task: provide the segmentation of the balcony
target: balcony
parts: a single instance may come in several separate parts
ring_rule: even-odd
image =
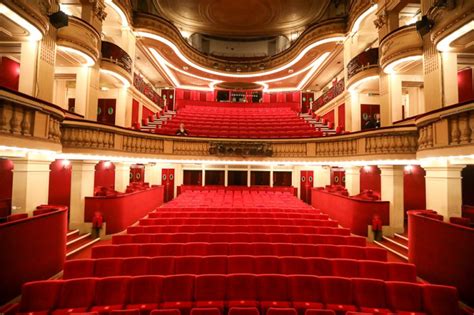
[[[69,16],[68,26],[58,29],[57,36],[57,43],[58,47],[66,48],[69,51],[78,51],[80,55],[86,59],[85,64],[87,59],[91,60],[90,63],[95,63],[99,58],[100,34],[89,24],[83,20],[74,16]]]
[[[423,42],[421,37],[417,31],[415,25],[413,24],[396,29],[383,38],[380,44],[380,65],[382,69],[386,69],[389,65],[408,57],[422,56],[423,52]]]
[[[125,78],[130,82],[133,82],[132,67],[132,59],[127,52],[117,45],[113,43],[105,41],[102,41],[101,52],[101,69],[109,70],[118,74]]]
[[[364,51],[352,59],[347,65],[347,73],[348,79],[347,86],[351,86],[352,84],[361,80],[365,78],[371,77],[379,74],[379,52],[378,48],[371,48],[371,49]]]

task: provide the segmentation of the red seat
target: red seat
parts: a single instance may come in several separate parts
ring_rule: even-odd
[[[78,279],[65,280],[62,285],[59,295],[58,303],[56,304],[55,309],[52,313],[54,315],[59,315],[64,314],[86,312],[92,304],[94,300],[94,294],[96,283],[96,279],[92,278],[82,278]]]
[[[150,260],[149,258],[141,257],[134,257],[130,258],[127,258],[123,259],[121,269],[121,275],[135,276],[144,275],[148,274],[148,264]]]
[[[335,312],[332,310],[320,309],[322,310],[316,309],[309,309],[308,311],[307,309],[304,315],[335,315]],[[347,315],[349,312],[345,314]]]
[[[123,258],[105,258],[103,259],[99,259],[95,260],[94,269],[94,276],[97,277],[101,277],[118,276],[122,274],[122,268]]]
[[[111,315],[140,315],[140,311],[137,309],[126,309],[124,310],[113,310],[111,313]]]
[[[309,259],[304,258],[300,257],[281,257],[280,260],[280,272],[283,274],[310,274],[310,272]]]
[[[388,303],[391,309],[397,312],[408,312],[414,315],[419,314],[426,314],[423,312],[422,293],[422,288],[418,284],[402,282],[392,281],[386,281],[386,288]]]
[[[227,260],[228,264],[228,272],[229,274],[236,273],[255,273],[255,257],[253,256],[229,256]]]
[[[423,288],[423,296],[424,308],[426,312],[432,315],[455,314],[459,314],[458,296],[456,288],[447,286],[439,285],[424,285]]]
[[[255,273],[258,274],[279,274],[280,272],[279,265],[279,261],[278,257],[272,256],[257,256],[255,259]]]
[[[19,313],[42,314],[47,314],[56,304],[57,297],[59,292],[61,288],[62,282],[53,280],[47,280],[45,281],[31,282],[23,285],[22,290],[22,297],[21,302],[19,308]]]
[[[354,278],[359,277],[359,265],[357,260],[351,259],[336,259],[332,260],[332,265],[333,275],[335,275],[333,276]]]
[[[227,272],[227,256],[205,256],[200,259],[199,269],[199,273],[202,274],[226,274]]]
[[[90,259],[78,259],[74,260],[70,260],[65,262],[64,266],[63,279],[74,279],[79,278],[94,277],[94,260]]]
[[[393,281],[416,282],[416,270],[415,265],[406,263],[401,263],[393,262],[388,264],[388,266],[389,280]]]
[[[149,314],[152,315],[181,315],[181,313],[179,309],[157,309],[159,310],[154,310]]]
[[[293,307],[297,309],[299,314],[303,314],[308,309],[318,309],[323,308],[322,299],[321,287],[320,283],[319,278],[315,276],[305,275],[294,275],[289,277],[289,288],[290,298],[292,302]]]
[[[271,307],[278,308],[288,308],[290,305],[288,295],[288,281],[287,276],[283,275],[264,275],[257,276],[258,298],[260,305],[263,314],[265,314],[267,309]]]
[[[387,304],[385,292],[385,285],[384,281],[375,279],[352,279],[353,286],[354,300],[362,312],[375,313],[377,314],[382,313],[389,313],[391,312]]]
[[[148,273],[152,275],[171,275],[175,273],[174,264],[174,257],[164,256],[162,257],[154,257],[150,259]]]
[[[308,258],[309,270],[310,274],[313,275],[328,276],[333,275],[332,264],[330,259],[326,258],[316,257],[314,258],[310,257],[312,258]]]
[[[232,274],[228,276],[226,289],[227,305],[228,308],[235,307],[258,307],[257,298],[257,277],[253,274]]]
[[[297,315],[297,311],[293,308],[276,308],[270,307],[272,308],[269,308],[266,314],[269,315]]]
[[[199,272],[199,265],[200,257],[198,256],[184,256],[180,257],[176,257],[174,260],[175,268],[175,274],[198,274]]]
[[[320,278],[323,296],[323,301],[325,302],[326,308],[334,310],[338,314],[344,314],[348,311],[357,311],[356,307],[353,305],[352,290],[352,284],[350,279],[338,277],[328,277],[324,276]]]
[[[360,261],[359,264],[359,273],[360,277],[365,278],[385,280],[388,280],[388,268],[387,263],[383,262],[373,261]]]
[[[196,276],[195,283],[195,306],[199,308],[203,307],[206,308],[216,308],[223,312],[224,306],[226,287],[226,275],[209,274],[211,275],[202,275]]]
[[[260,315],[260,314],[257,308],[255,307],[233,307],[229,309],[228,315]]]
[[[191,315],[220,315],[221,313],[221,311],[217,308],[193,308],[191,311]]]
[[[193,305],[194,285],[194,276],[190,275],[173,275],[169,276],[165,276],[163,280],[162,291],[161,308],[170,309],[179,309],[182,314],[189,314],[191,309]]]
[[[128,281],[132,278],[128,277],[119,276],[117,277],[110,277],[99,279],[96,284],[95,294],[94,301],[94,305],[89,311],[98,312],[100,315],[105,314],[109,314],[113,310],[118,310],[123,309],[124,304],[126,303]]]
[[[147,314],[158,307],[161,296],[162,276],[152,276],[148,275],[146,276],[141,276],[133,277],[130,282],[129,287],[128,302],[127,309],[138,309],[142,315]]]

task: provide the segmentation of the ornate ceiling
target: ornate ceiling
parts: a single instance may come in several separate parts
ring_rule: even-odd
[[[237,37],[243,37],[274,36],[299,31],[312,24],[322,19],[331,1],[327,0],[291,0],[291,5],[285,0],[167,0],[155,0],[156,8],[161,16],[175,24],[180,29],[192,33],[200,33],[214,36]]]

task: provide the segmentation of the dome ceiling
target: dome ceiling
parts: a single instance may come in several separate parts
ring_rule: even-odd
[[[155,4],[159,14],[176,25],[180,30],[195,33],[199,33],[214,36],[220,36],[240,38],[247,37],[274,36],[301,30],[307,26],[321,20],[330,4],[330,0],[292,0],[290,6],[288,1],[282,0],[240,0],[236,1],[222,0],[155,0]]]

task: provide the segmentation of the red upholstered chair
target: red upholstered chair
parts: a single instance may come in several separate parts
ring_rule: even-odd
[[[109,258],[99,259],[95,260],[94,269],[94,276],[97,277],[102,277],[117,276],[122,275],[122,268],[123,258],[118,257],[116,258]]]
[[[271,307],[278,308],[288,308],[290,305],[288,295],[288,276],[284,275],[273,275],[266,274],[257,276],[258,299],[260,303],[261,312],[265,315],[267,310]]]
[[[359,271],[360,277],[365,278],[373,279],[388,280],[388,264],[384,262],[372,261],[359,261]]]
[[[200,259],[199,266],[199,273],[202,274],[226,274],[227,272],[227,256],[205,256]]]
[[[228,273],[230,274],[237,273],[255,273],[255,256],[241,255],[243,256],[229,256],[227,260]]]
[[[167,256],[164,256],[160,257],[154,257],[150,259],[148,267],[148,273],[152,275],[170,275],[174,274],[174,257]]]
[[[255,274],[230,274],[227,279],[226,295],[227,299],[227,308],[238,307],[258,307],[257,296],[257,279]]]
[[[359,264],[357,260],[351,259],[335,259],[333,260],[332,261],[332,266],[333,274],[334,276],[343,277],[354,278],[359,277]]]
[[[310,257],[312,258],[308,258],[309,270],[309,274],[313,275],[328,276],[333,275],[332,266],[331,260],[327,258],[317,257]]]
[[[423,309],[422,287],[418,284],[402,282],[390,281],[386,281],[386,294],[388,299],[388,303],[391,309],[397,312],[402,314],[405,312],[415,315],[420,314],[424,314]]]
[[[142,126],[148,126],[148,120],[144,118],[142,120]]]
[[[190,275],[172,275],[170,276],[165,276],[163,279],[162,292],[162,296],[160,308],[171,309],[179,309],[182,314],[189,314],[191,309],[193,305],[194,285],[194,276]]]
[[[217,308],[193,308],[191,311],[191,315],[220,315],[221,313],[221,311]]]
[[[114,235],[112,238],[112,244],[128,244],[133,243],[134,235],[126,234],[122,234],[118,235]]]
[[[260,315],[259,310],[255,307],[233,307],[229,309],[228,315]]]
[[[126,309],[124,310],[113,310],[111,313],[111,315],[140,315],[140,311],[137,309]]]
[[[179,309],[157,309],[159,310],[154,310],[149,314],[152,315],[181,315],[181,313]]]
[[[94,259],[79,259],[73,260],[65,261],[63,275],[63,279],[74,279],[79,278],[94,277]]]
[[[336,313],[332,310],[320,309],[322,310],[316,309],[309,309],[303,314],[306,315],[335,315]]]
[[[175,268],[175,273],[178,274],[198,274],[199,272],[199,266],[200,256],[184,256],[180,257],[176,257],[174,260]]]
[[[130,310],[131,309],[138,309],[141,315],[148,314],[153,310],[157,308],[161,297],[162,277],[160,276],[148,276],[138,276],[132,278],[129,284],[128,304],[126,308]]]
[[[338,314],[344,314],[348,311],[355,311],[358,309],[353,305],[352,290],[352,285],[351,280],[347,278],[335,277],[320,277],[322,292],[323,300],[325,304],[327,309],[332,309]]]
[[[341,249],[340,247],[335,245],[322,244],[318,246],[318,252],[320,257],[329,258],[340,258],[341,256]]]
[[[385,285],[384,281],[375,279],[364,279],[352,279],[353,286],[354,300],[357,305],[361,311],[371,313],[392,313],[388,307],[386,299],[385,291]]]
[[[266,314],[269,315],[296,315],[298,314],[295,308],[276,308],[270,307],[272,308],[269,308]]]
[[[280,272],[279,265],[279,261],[278,257],[274,256],[257,256],[255,259],[255,273],[258,274],[279,274]]]
[[[19,314],[25,313],[46,315],[51,310],[55,307],[58,294],[60,291],[62,283],[61,281],[53,280],[48,280],[44,281],[31,282],[27,283],[22,286],[22,296],[19,308]]]
[[[132,257],[128,258],[124,258],[122,261],[121,271],[121,275],[130,276],[137,276],[144,275],[148,274],[148,264],[150,260],[148,257]]]
[[[389,280],[392,281],[415,282],[416,282],[416,268],[414,264],[402,263],[393,262],[387,264],[388,266]]]
[[[323,308],[321,288],[320,282],[318,277],[309,275],[293,275],[289,277],[289,289],[290,299],[292,303],[293,307],[297,309],[299,314],[303,314],[308,309],[318,309]]]
[[[303,275],[310,274],[310,272],[309,259],[308,259],[301,257],[281,257],[280,260],[280,272],[283,274],[305,274]]]
[[[58,300],[55,309],[52,313],[53,315],[57,315],[86,312],[93,303],[96,283],[96,278],[82,278],[80,279],[72,279],[63,281]]]
[[[97,312],[101,315],[109,314],[113,310],[118,310],[123,309],[124,304],[126,303],[128,282],[132,277],[124,277],[121,276],[117,277],[110,277],[99,279],[96,284],[95,294],[94,301],[94,306],[89,310],[92,311]]]
[[[200,275],[196,277],[195,282],[195,291],[194,295],[195,299],[195,306],[199,308],[216,308],[220,311],[223,311],[224,307],[225,296],[226,288],[226,275],[209,274],[207,275]]]
[[[365,259],[368,260],[383,261],[387,261],[387,252],[386,250],[381,248],[367,247],[368,248],[364,248],[366,255]]]
[[[450,223],[453,224],[469,227],[470,227],[470,222],[472,221],[468,218],[456,217],[450,217],[449,220]]]
[[[438,285],[424,285],[423,288],[423,300],[424,308],[426,312],[432,315],[436,315],[451,314],[456,315],[460,313],[459,309],[458,300],[458,296],[456,288],[448,286]]]

